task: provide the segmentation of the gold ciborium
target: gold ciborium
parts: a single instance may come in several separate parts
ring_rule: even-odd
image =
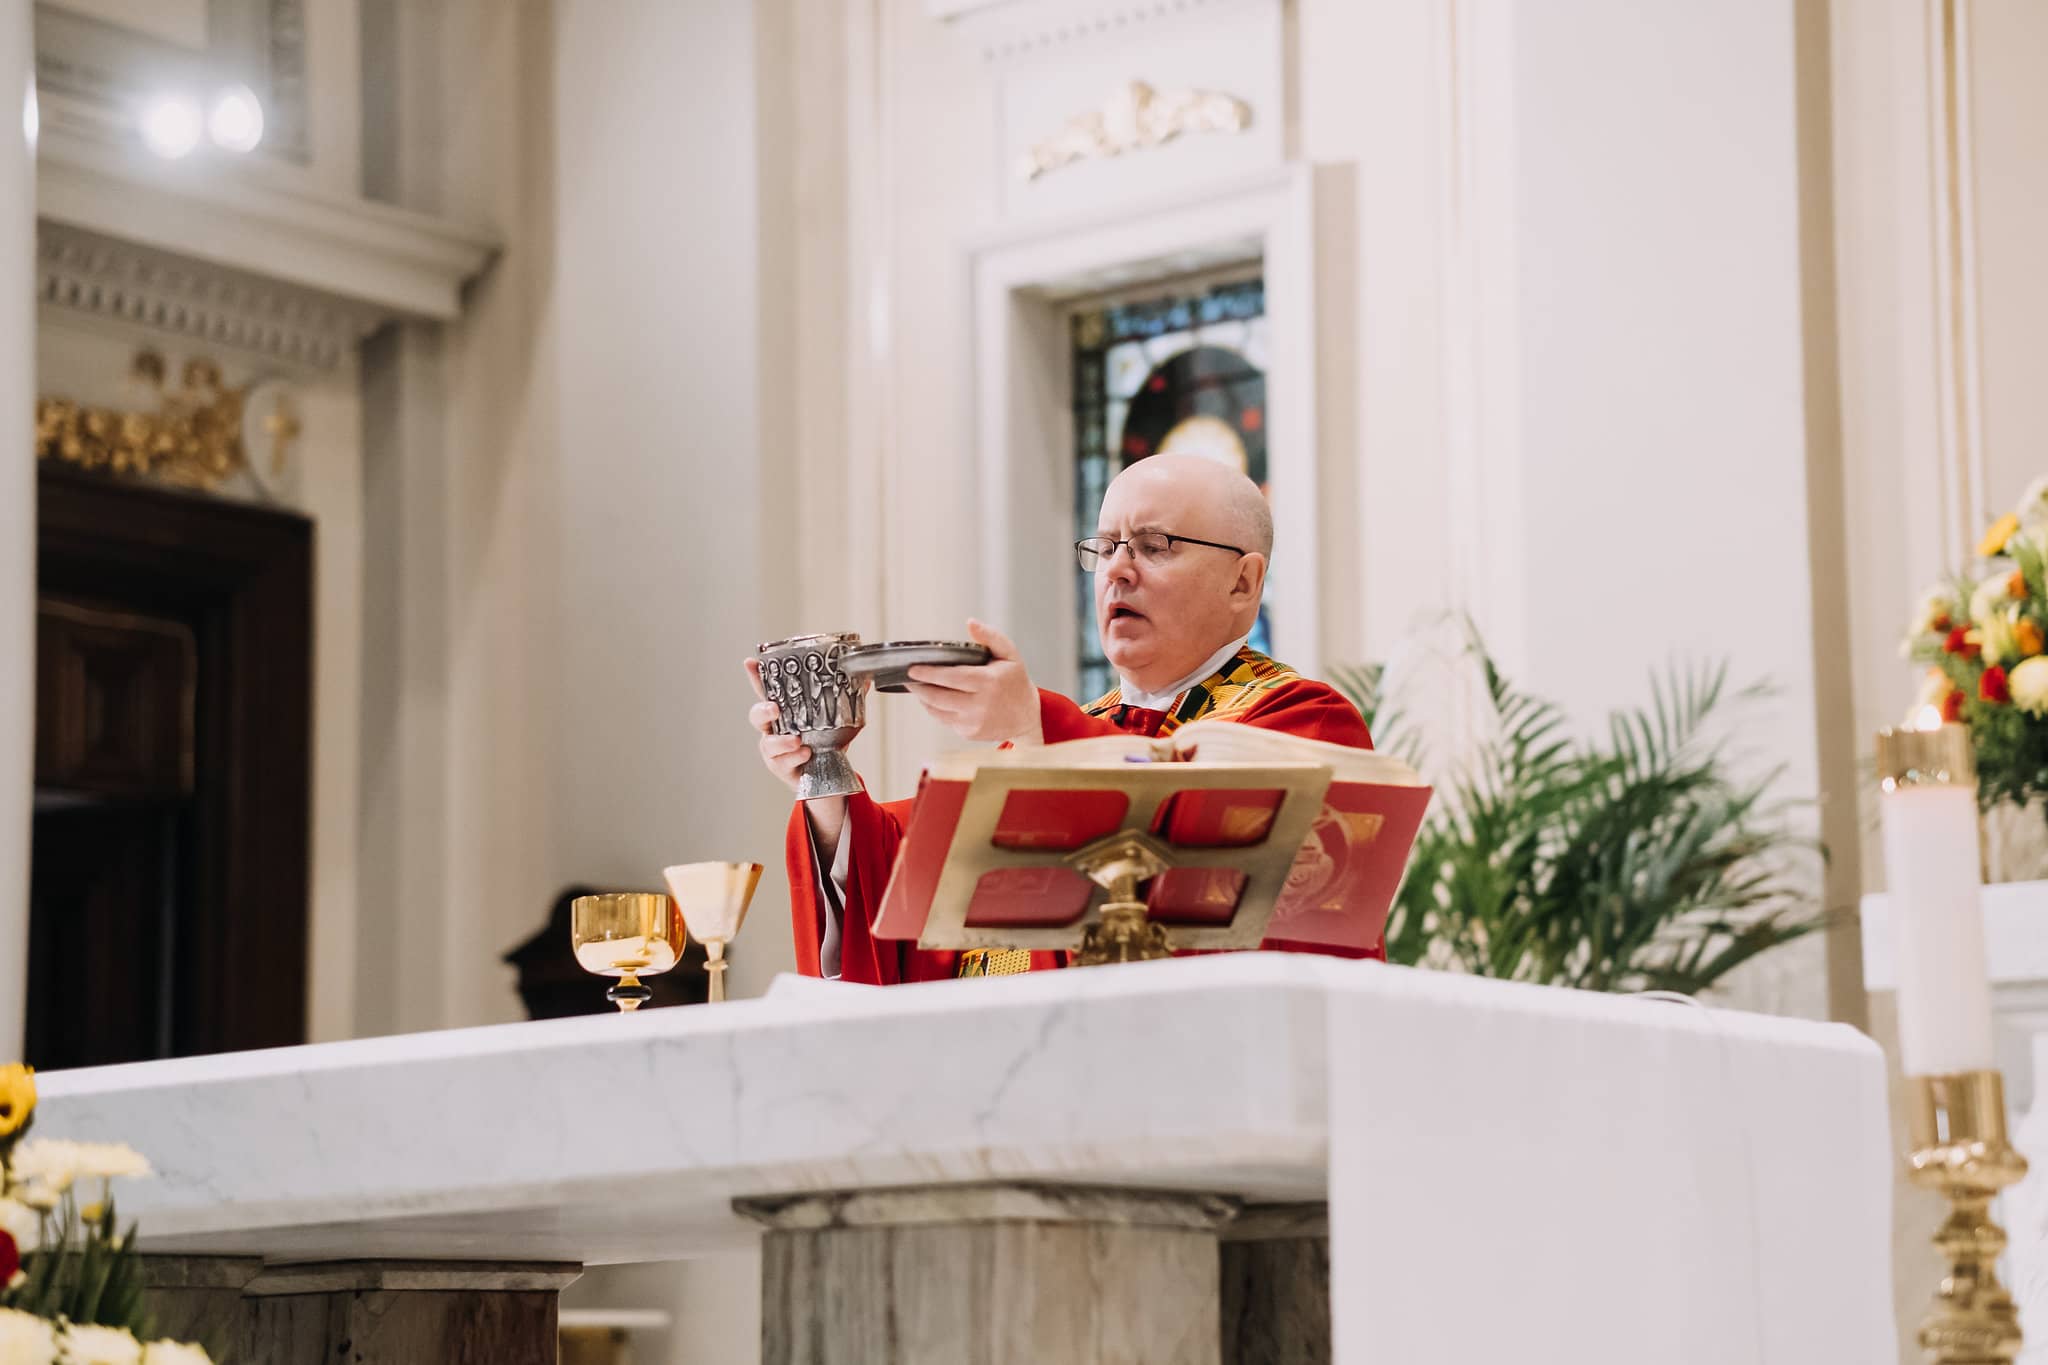
[[[638,977],[671,971],[682,957],[688,939],[683,921],[672,898],[658,893],[611,893],[578,897],[572,904],[572,939],[578,964],[589,973],[618,978],[606,995],[622,1012],[633,1011],[654,994]]]
[[[691,935],[706,945],[710,1003],[726,999],[724,948],[739,932],[763,869],[761,863],[712,861],[666,867],[663,875]]]

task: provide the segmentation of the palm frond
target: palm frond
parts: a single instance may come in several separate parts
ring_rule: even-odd
[[[1802,867],[1816,842],[1795,832],[1794,805],[1771,799],[1781,773],[1741,777],[1716,732],[1729,711],[1769,694],[1762,685],[1731,690],[1725,663],[1680,665],[1652,678],[1649,704],[1610,715],[1601,744],[1575,739],[1561,707],[1515,688],[1468,628],[1491,724],[1488,737],[1439,787],[1387,924],[1389,960],[1406,964],[1435,963],[1494,977],[1612,990],[1658,989],[1697,993],[1755,957],[1817,928]],[[1359,669],[1352,678],[1376,702],[1382,673]],[[1387,716],[1381,726],[1388,748],[1407,742]]]

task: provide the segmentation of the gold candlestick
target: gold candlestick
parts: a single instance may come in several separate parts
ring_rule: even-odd
[[[2002,1365],[2015,1359],[2023,1340],[2013,1300],[1997,1278],[1995,1261],[2007,1244],[2006,1234],[1989,1215],[1989,1204],[2000,1189],[2018,1182],[2027,1172],[2027,1162],[2008,1142],[2002,1076],[1990,1069],[1936,1077],[1909,1077],[1910,1179],[1947,1197],[1952,1209],[1933,1240],[1953,1266],[1940,1285],[1933,1310],[1923,1322],[1918,1340],[1939,1365]]]
[[[714,861],[665,867],[663,876],[691,934],[706,945],[709,980],[708,1002],[722,1002],[726,997],[724,976],[728,965],[724,958],[725,946],[740,930],[763,869],[762,864]]]

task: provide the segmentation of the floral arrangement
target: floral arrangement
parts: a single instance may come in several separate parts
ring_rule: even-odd
[[[148,1333],[133,1226],[120,1231],[109,1186],[114,1178],[148,1175],[148,1162],[126,1145],[28,1138],[37,1099],[32,1070],[19,1064],[0,1066],[0,1365],[212,1365],[205,1350],[195,1345],[164,1340],[143,1344]],[[81,1185],[91,1197],[80,1205]]]
[[[2048,793],[2048,476],[2031,484],[2016,508],[1987,529],[1972,563],[1954,581],[1926,592],[1901,649],[1906,656],[1927,666],[1926,680],[1915,709],[1915,724],[1962,723],[1969,727],[1978,769],[1980,801],[1986,808],[2005,802],[2023,806]]]

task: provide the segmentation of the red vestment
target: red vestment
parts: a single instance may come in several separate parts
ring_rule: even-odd
[[[874,985],[955,977],[959,953],[918,950],[914,942],[874,939],[868,927],[882,901],[913,802],[877,802],[864,792],[850,797],[842,838],[852,839],[841,934],[840,978]],[[1211,710],[1180,706],[1173,715],[1173,727],[1196,718],[1233,721],[1359,748],[1372,747],[1367,727],[1352,704],[1328,685],[1288,673],[1237,692],[1230,703]],[[807,819],[799,802],[788,825],[786,848],[797,966],[806,975],[819,976],[828,901],[813,851]],[[1040,691],[1040,710],[1045,743],[1124,732],[1151,736],[1168,727],[1169,713],[1117,705],[1115,692],[1086,711],[1064,696]],[[1261,948],[1384,959],[1383,946],[1359,953],[1269,938]],[[1062,966],[1062,953],[1032,952],[1033,971]],[[1240,655],[1272,668],[1271,661],[1247,651]]]

